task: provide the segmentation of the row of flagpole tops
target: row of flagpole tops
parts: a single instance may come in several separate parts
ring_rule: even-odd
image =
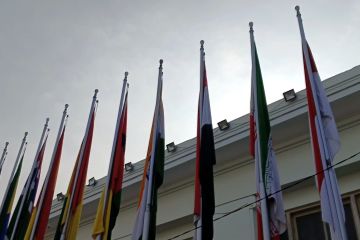
[[[1,160],[3,160],[4,156],[5,158],[7,154],[7,148],[9,144],[9,142],[6,142],[5,145],[3,152],[3,155]],[[295,6],[295,10],[296,10],[298,16],[300,16],[300,8],[299,6]],[[98,89],[95,89],[93,98],[97,98],[96,97],[99,91]],[[249,22],[250,31],[253,31],[253,22]],[[124,80],[125,81],[126,81],[129,74],[130,73],[126,71],[124,75],[125,75]],[[205,43],[204,40],[201,40],[200,42],[201,48],[203,48]],[[159,61],[160,65],[159,68],[162,67],[163,61],[163,59],[160,59]],[[65,104],[65,107],[64,112],[66,112],[69,106],[69,104]],[[49,118],[47,118],[46,121],[47,123],[49,120]],[[25,132],[25,135],[29,134],[27,133],[29,132]],[[68,118],[68,114],[66,117]]]

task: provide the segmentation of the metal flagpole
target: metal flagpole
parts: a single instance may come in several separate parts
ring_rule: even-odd
[[[163,76],[162,67],[163,61],[161,58],[159,62],[160,63],[158,77],[158,85],[156,103],[154,118],[154,123],[152,131],[153,131],[152,149],[150,161],[150,170],[148,191],[146,194],[146,207],[144,219],[143,232],[143,240],[148,240],[149,238],[149,233],[150,215],[151,215],[150,211],[153,206],[152,205],[152,200],[153,176],[155,156],[155,148],[154,146],[156,141],[157,135],[158,121],[160,108],[160,104],[162,88],[162,74]]]
[[[46,118],[46,122],[43,129],[41,137],[35,157],[31,171],[29,175],[30,176],[32,175],[37,165],[37,161],[38,157],[40,151],[46,134],[49,130],[48,127],[49,118]],[[15,224],[13,230],[11,234],[11,240],[15,239],[14,238],[14,234],[17,228],[18,223],[20,219],[20,216],[21,210],[23,207],[24,203],[26,199],[26,195],[25,194],[27,193],[30,186],[30,179],[27,179],[25,187],[23,192],[24,194],[20,206],[19,210],[20,210],[15,222]]]
[[[204,87],[203,83],[204,71],[205,58],[204,45],[204,40],[201,40],[200,43],[201,44],[200,51],[200,95],[199,102],[201,109],[201,111],[199,111],[199,117],[201,121],[202,119],[203,101]],[[201,141],[201,125],[202,123],[200,121],[199,125],[200,129],[200,143]]]
[[[19,161],[22,156],[23,153],[25,152],[24,147],[26,148],[26,140],[28,133],[29,132],[25,132],[24,137],[23,137],[21,145],[17,155],[13,169],[10,176],[9,184],[8,184],[5,192],[4,195],[5,196],[6,196],[9,190],[10,184],[14,177],[18,164]],[[4,198],[0,209],[2,209],[5,201],[5,197]]]
[[[254,85],[255,93],[254,102],[255,100],[255,107],[256,129],[256,136],[257,140],[255,142],[256,146],[255,146],[258,158],[257,160],[255,156],[255,161],[260,160],[258,161],[260,184],[259,182],[260,188],[260,199],[262,220],[263,236],[265,240],[270,240],[270,234],[269,221],[267,205],[267,195],[265,189],[264,182],[262,174],[262,170],[261,157],[262,159],[260,148],[260,133],[259,129],[258,102],[256,91],[257,87],[257,83],[253,78],[256,77],[256,53],[254,37],[253,22],[249,22],[250,32],[251,48],[252,64],[252,84]]]
[[[1,173],[2,167],[5,161],[7,154],[7,148],[9,144],[9,142],[6,142],[5,145],[2,155],[0,159],[0,175]]]
[[[53,152],[51,160],[47,174],[43,185],[44,187],[43,191],[41,191],[41,195],[38,201],[39,202],[37,211],[36,216],[33,227],[31,232],[30,239],[33,239],[36,229],[36,225],[39,218],[44,199],[45,195],[45,191],[47,187],[49,180],[51,172],[51,169],[53,165],[55,158],[58,146],[62,132],[65,126],[67,117],[68,117],[67,112],[68,104],[65,104],[65,106],[62,117],[60,125],[55,143]]]
[[[296,6],[295,9],[297,13],[297,17],[301,36],[303,52],[305,57],[306,67],[307,72],[310,79],[311,88],[316,110],[316,119],[315,119],[317,127],[317,131],[321,138],[321,144],[319,144],[322,161],[323,169],[327,169],[330,165],[331,167],[329,152],[327,146],[325,142],[325,135],[323,131],[323,127],[322,122],[319,118],[321,115],[319,108],[319,102],[318,104],[317,94],[313,85],[314,81],[312,73],[310,60],[308,52],[309,51],[306,39],[303,25],[299,6]],[[329,171],[334,171],[334,169],[330,169],[324,172],[325,180],[325,185],[327,192],[327,195],[332,194],[332,197],[328,200],[332,199],[335,203],[336,217],[337,223],[340,228],[340,233],[343,240],[347,240],[346,230],[344,224],[344,219],[340,219],[340,217],[344,217],[341,209],[344,206],[339,206],[338,195],[338,191],[334,192],[333,184],[338,185],[332,181],[335,180],[329,175]],[[328,192],[329,190],[327,184],[330,184],[330,188],[331,193]]]
[[[74,198],[75,187],[77,183],[78,177],[79,172],[83,157],[84,152],[85,150],[87,137],[91,122],[91,118],[94,111],[95,111],[95,107],[97,102],[97,97],[98,89],[95,89],[95,91],[92,102],[89,115],[85,133],[81,147],[78,164],[76,168],[76,174],[74,180],[73,187],[68,207],[67,211],[68,212],[63,215],[67,217],[66,218],[65,224],[62,230],[61,239],[62,240],[66,239],[66,235],[68,224],[68,223],[70,216],[69,212],[72,206],[73,196]]]
[[[106,212],[108,200],[108,190],[111,179],[112,175],[111,177],[112,170],[114,163],[114,156],[117,143],[118,132],[120,125],[120,121],[123,113],[124,103],[124,99],[127,92],[128,85],[127,80],[128,72],[125,72],[125,76],[123,82],[122,90],[119,107],[118,114],[113,142],[111,154],[110,163],[108,171],[107,180],[105,187],[104,201],[103,210],[103,216],[105,216],[107,211]],[[103,239],[103,234],[99,235],[98,235],[97,239]],[[105,223],[106,222],[106,218],[104,218]]]
[[[205,63],[205,62],[204,41],[205,40],[201,40],[200,43],[201,47],[200,48],[200,87],[199,98],[199,102],[200,112],[198,108],[199,119],[198,120],[199,135],[200,141],[201,144],[201,135],[202,119],[203,101],[204,87],[203,82]],[[202,198],[201,193],[200,193],[200,214],[199,219],[196,220],[196,229],[194,235],[194,239],[199,240],[201,240],[202,236]],[[200,187],[200,192],[201,192],[201,185],[200,183],[199,189]],[[200,172],[200,169],[196,170]]]

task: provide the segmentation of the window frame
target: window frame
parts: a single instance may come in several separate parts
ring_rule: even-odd
[[[292,239],[297,240],[299,240],[299,235],[298,231],[297,222],[296,223],[297,218],[305,216],[316,213],[321,213],[320,205],[317,202],[316,204],[312,204],[309,206],[302,208],[298,209],[298,210],[291,213],[291,224],[292,234]],[[323,221],[322,224],[324,230],[325,240],[331,240],[331,238],[329,238],[326,228],[326,225]]]
[[[321,212],[320,202],[319,201],[311,203],[291,209],[286,211],[287,223],[288,230],[289,240],[299,240],[298,228],[295,220],[299,217],[319,212]],[[342,195],[343,204],[350,204],[350,206],[354,223],[356,233],[359,240],[360,240],[360,190],[348,193]],[[324,231],[326,240],[331,240],[331,237],[327,229],[326,223],[323,222]]]

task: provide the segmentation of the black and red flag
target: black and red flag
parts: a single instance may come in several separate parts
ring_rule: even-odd
[[[200,90],[198,108],[197,133],[196,150],[195,190],[194,219],[194,224],[196,228],[194,239],[198,240],[209,239],[213,239],[213,217],[215,210],[215,197],[214,190],[213,167],[216,163],[214,142],[212,122],[207,79],[205,63],[204,40],[201,41],[200,56]]]

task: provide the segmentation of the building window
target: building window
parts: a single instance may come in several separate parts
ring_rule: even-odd
[[[348,239],[352,239],[356,240],[358,239],[357,234],[357,233],[354,221],[354,216],[352,212],[351,204],[349,203],[345,203],[344,206],[346,222],[346,228]]]
[[[359,193],[356,197],[357,206],[358,214],[359,216],[360,214],[360,195]]]
[[[299,215],[294,217],[297,236],[299,240],[306,239],[312,239],[317,240],[328,239],[326,226],[325,226],[321,220],[321,212],[317,211],[313,211],[305,212]]]
[[[331,240],[330,230],[328,225],[322,221],[321,213],[319,203],[308,207],[295,210],[289,211],[290,215],[292,231],[292,235],[290,239],[299,240]],[[360,195],[358,195],[355,202],[355,197],[348,197],[343,199],[345,213],[346,223],[346,228],[348,239],[356,240],[360,240],[359,236],[360,230],[360,226],[354,223],[359,222],[359,217]]]

